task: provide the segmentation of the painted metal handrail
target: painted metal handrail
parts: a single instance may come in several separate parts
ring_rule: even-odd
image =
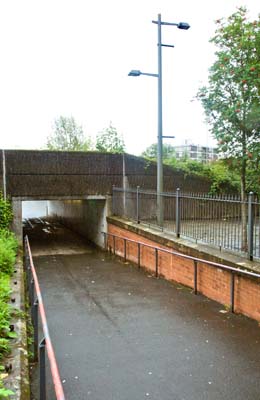
[[[124,244],[124,259],[126,262],[126,242],[137,244],[138,248],[138,253],[137,257],[138,261],[138,266],[140,269],[141,263],[141,246],[149,248],[155,250],[155,276],[158,277],[159,275],[159,267],[158,263],[159,259],[158,254],[159,252],[163,252],[168,254],[173,255],[186,259],[193,261],[194,265],[194,294],[198,294],[197,285],[197,276],[199,263],[205,264],[210,266],[230,272],[231,276],[230,287],[230,301],[231,311],[234,312],[235,292],[235,275],[241,275],[245,276],[249,278],[255,278],[260,279],[260,274],[255,272],[248,271],[233,267],[227,265],[206,260],[196,257],[183,254],[175,251],[164,249],[158,246],[150,245],[146,243],[110,233],[108,232],[102,232],[104,236],[105,248],[107,250],[107,237],[110,236],[113,238],[113,253],[116,254],[116,244],[115,240],[118,239],[123,240]]]
[[[49,361],[54,388],[57,400],[65,400],[65,397],[56,360],[55,355],[50,336],[43,301],[39,284],[33,261],[33,260],[28,237],[26,235],[25,240],[25,264],[27,275],[27,279],[29,291],[29,298],[32,309],[31,308],[32,321],[34,328],[34,356],[35,362],[38,358],[38,310],[41,317],[43,333],[44,336],[39,345],[40,363],[40,400],[45,400],[46,398],[45,362],[45,346],[46,348]]]

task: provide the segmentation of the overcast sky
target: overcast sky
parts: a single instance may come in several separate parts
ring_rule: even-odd
[[[175,44],[175,49],[163,48],[163,134],[176,136],[171,144],[179,144],[187,140],[195,144],[212,145],[213,141],[204,122],[202,107],[192,100],[200,86],[207,81],[208,70],[214,59],[214,47],[208,42],[215,29],[215,20],[223,16],[228,16],[235,11],[237,6],[246,5],[253,19],[259,11],[258,0],[183,0],[179,1],[165,0],[43,0],[1,0],[0,5],[0,41],[1,45],[0,82],[0,148],[43,148],[52,129],[54,120],[61,115],[74,117],[83,128],[86,135],[94,136],[111,122],[123,136],[129,153],[139,154],[148,146],[157,141],[157,78],[142,76],[135,78],[126,76],[131,69],[139,69],[144,72],[157,73],[157,26],[151,22],[161,12],[163,21],[172,22],[186,21],[192,26],[187,32],[167,25],[162,27],[162,43]]]

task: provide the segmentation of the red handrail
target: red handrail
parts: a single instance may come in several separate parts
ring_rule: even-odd
[[[63,389],[57,364],[52,344],[49,333],[46,316],[40,288],[37,276],[34,265],[31,251],[27,235],[25,238],[28,250],[28,253],[30,261],[30,265],[34,281],[35,289],[38,301],[39,310],[42,322],[42,326],[45,339],[47,352],[50,365],[53,382],[57,400],[65,400],[64,392]]]
[[[215,262],[202,259],[197,257],[191,256],[174,251],[161,248],[162,247],[152,245],[139,241],[107,232],[103,232],[104,235],[112,236],[113,237],[133,243],[142,245],[142,246],[150,248],[156,250],[183,258],[209,265],[210,266],[225,270],[236,274],[244,275],[250,277],[260,278],[260,274],[246,270],[229,266],[227,265]]]

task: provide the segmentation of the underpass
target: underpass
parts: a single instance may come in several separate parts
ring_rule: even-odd
[[[46,310],[50,333],[56,354],[65,393],[67,399],[81,399],[136,400],[149,398],[159,400],[214,399],[258,399],[260,391],[260,357],[259,353],[260,341],[260,332],[257,323],[244,317],[230,314],[223,306],[202,296],[193,296],[188,288],[154,277],[150,274],[99,250],[58,223],[35,219],[26,224],[24,231],[28,233]],[[54,398],[50,378],[48,377],[48,399]],[[34,384],[34,398],[37,398],[37,384]]]

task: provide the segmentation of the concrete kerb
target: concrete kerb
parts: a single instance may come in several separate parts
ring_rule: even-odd
[[[16,394],[10,397],[15,400],[30,400],[29,364],[28,360],[27,339],[27,333],[26,318],[23,314],[25,311],[25,295],[24,274],[22,256],[18,255],[16,264],[15,265],[15,271],[11,280],[11,290],[12,288],[11,298],[16,300],[10,303],[14,308],[18,310],[17,314],[13,317],[11,322],[14,326],[14,330],[17,334],[17,338],[11,340],[11,354],[4,360],[4,364],[9,368],[8,375],[4,381],[5,386]]]

